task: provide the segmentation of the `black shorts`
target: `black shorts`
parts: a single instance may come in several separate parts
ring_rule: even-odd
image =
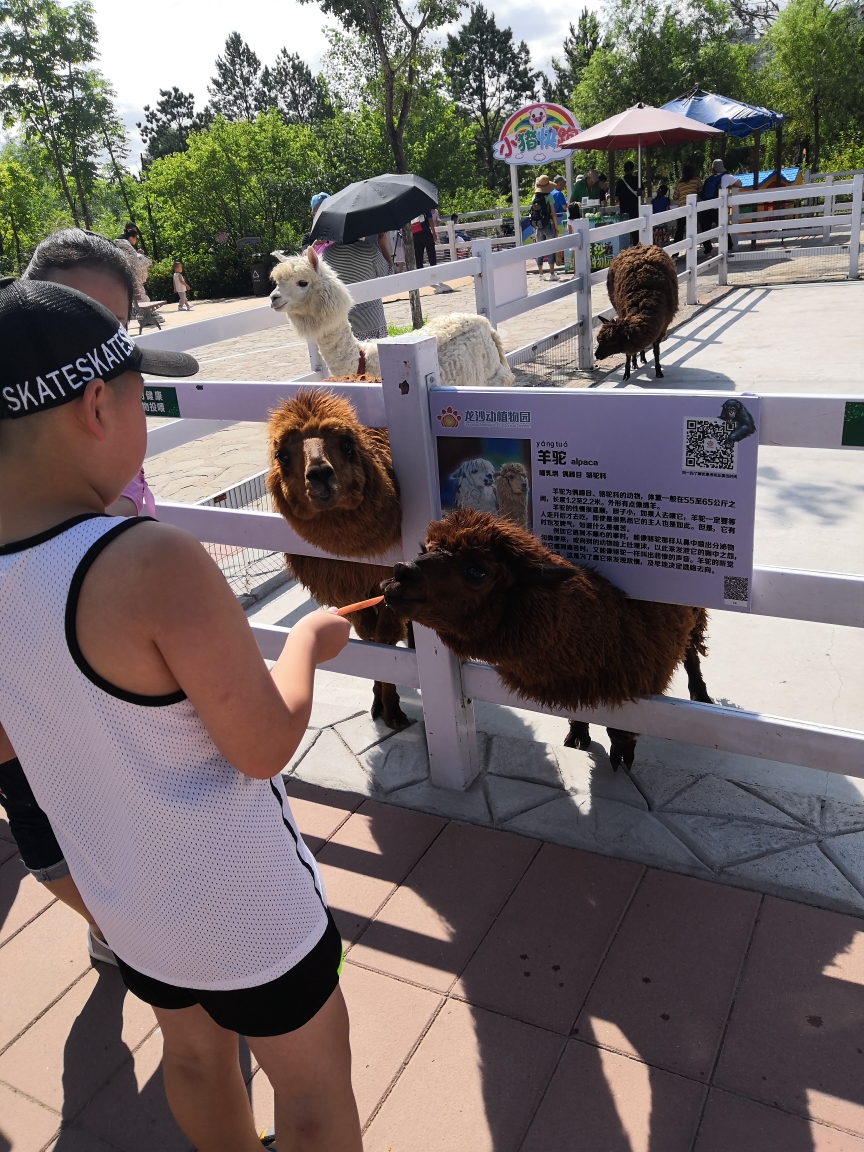
[[[6,811],[10,830],[17,843],[20,855],[26,867],[42,882],[57,880],[68,874],[69,870],[49,820],[44,811],[39,807],[19,760],[14,758],[0,764],[0,804]]]
[[[121,976],[128,990],[153,1007],[164,1009],[181,1009],[200,1004],[219,1026],[246,1036],[275,1036],[296,1030],[313,1018],[338,986],[343,954],[341,938],[328,908],[327,926],[321,939],[303,959],[281,976],[267,983],[250,988],[227,991],[197,990],[177,987],[139,973],[118,956],[117,961]]]

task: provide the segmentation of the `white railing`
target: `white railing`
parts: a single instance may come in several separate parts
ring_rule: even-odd
[[[489,666],[460,662],[426,629],[415,625],[415,650],[354,641],[327,667],[330,671],[421,688],[433,782],[443,787],[466,788],[478,771],[472,699],[560,715],[565,715],[511,695]],[[421,332],[379,343],[382,384],[328,384],[329,388],[350,399],[362,424],[389,428],[394,468],[401,490],[404,546],[372,560],[385,564],[413,558],[428,522],[440,516],[434,434],[431,427],[429,393],[438,378],[436,341]],[[579,719],[722,750],[864,777],[864,733],[665,697],[650,697],[618,708],[579,713]],[[753,613],[864,628],[864,576],[758,567],[753,571]],[[185,528],[204,542],[319,556],[326,554],[303,541],[274,513],[238,511],[159,501],[159,518]],[[763,394],[759,438],[761,444],[829,449],[841,448],[845,405],[857,397]],[[197,381],[174,382],[181,417],[193,421],[266,420],[269,412],[281,400],[294,396],[305,383],[228,383]],[[283,628],[252,624],[263,655],[276,658],[288,632]],[[563,422],[574,421],[586,394],[579,391],[555,391]],[[512,397],[514,390],[489,390],[489,394]]]

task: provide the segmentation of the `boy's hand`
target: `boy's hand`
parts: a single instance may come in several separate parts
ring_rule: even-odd
[[[315,663],[319,664],[334,658],[346,646],[350,633],[350,625],[348,621],[331,611],[319,610],[302,618],[292,629],[292,633],[308,631],[313,634],[315,645]]]

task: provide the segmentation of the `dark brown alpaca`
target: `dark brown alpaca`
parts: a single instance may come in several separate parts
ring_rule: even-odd
[[[486,661],[495,667],[505,685],[519,695],[557,709],[580,710],[601,705],[615,706],[643,695],[664,693],[679,662],[686,667],[691,698],[711,703],[700,670],[699,654],[705,654],[706,611],[702,609],[632,599],[589,568],[572,566],[540,544],[528,531],[488,513],[460,510],[428,526],[424,551],[413,563],[395,565],[393,579],[384,586],[386,602],[397,614],[432,628],[459,658]],[[637,734],[610,728],[612,766],[632,766]],[[588,749],[591,740],[587,723],[572,721],[565,745]]]
[[[637,355],[641,353],[642,363],[646,363],[645,349],[653,347],[656,378],[663,377],[660,361],[659,343],[666,338],[668,328],[678,309],[678,282],[674,263],[666,252],[656,246],[635,245],[624,250],[612,261],[607,273],[607,292],[617,314],[617,318],[604,321],[598,334],[596,357],[602,359],[612,354],[624,352],[626,356],[624,379],[629,379],[631,366],[637,369]]]
[[[381,556],[400,542],[401,512],[398,488],[392,466],[387,430],[362,427],[350,402],[320,388],[301,392],[292,400],[283,402],[269,417],[268,436],[272,462],[266,485],[278,511],[303,540],[335,556]],[[297,555],[286,555],[286,560],[297,579],[321,605],[343,606],[379,595],[381,583],[392,576],[391,567]],[[393,645],[407,636],[406,624],[383,604],[348,616],[361,639]],[[381,718],[389,727],[400,728],[408,725],[394,684],[374,682],[372,716]]]

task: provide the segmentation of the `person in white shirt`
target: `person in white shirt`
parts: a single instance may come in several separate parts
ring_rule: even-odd
[[[173,290],[178,296],[179,301],[178,306],[178,311],[186,310],[187,311],[192,310],[187,299],[187,293],[190,289],[190,287],[183,277],[183,263],[178,261],[173,264]]]

